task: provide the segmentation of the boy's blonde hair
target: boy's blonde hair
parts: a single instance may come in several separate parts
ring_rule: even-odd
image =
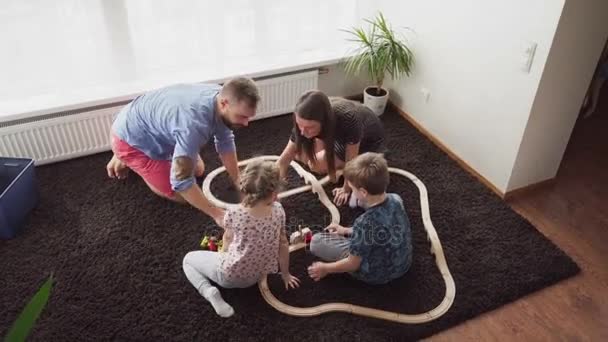
[[[250,207],[255,205],[261,201],[267,199],[275,192],[279,192],[284,187],[283,183],[280,179],[279,169],[275,163],[270,161],[260,161],[254,161],[248,164],[244,171],[241,172],[240,181],[240,190],[244,195],[242,203],[244,205]]]
[[[387,163],[382,154],[376,153],[368,152],[358,156],[347,163],[344,169],[344,178],[350,182],[355,188],[363,188],[371,195],[377,195],[386,192],[389,182],[389,175]]]

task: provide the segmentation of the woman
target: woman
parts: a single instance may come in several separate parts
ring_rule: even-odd
[[[359,103],[341,98],[335,98],[329,99],[323,92],[316,90],[310,90],[303,94],[296,105],[293,117],[293,128],[290,140],[282,153],[278,162],[282,179],[286,176],[287,169],[291,161],[295,159],[307,165],[314,172],[320,174],[329,174],[331,181],[336,182],[336,170],[343,168],[348,161],[365,152],[375,152],[384,153],[386,150],[384,142],[384,130],[381,121],[370,109]],[[349,199],[351,190],[346,183],[341,188],[333,189],[334,201],[337,205],[344,205]]]

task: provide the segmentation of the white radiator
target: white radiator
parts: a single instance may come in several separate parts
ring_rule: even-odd
[[[12,122],[0,123],[0,156],[30,158],[34,159],[37,165],[47,164],[110,150],[109,139],[110,131],[113,115],[117,113],[124,103],[117,106],[97,107],[97,109],[81,111],[72,111],[68,113],[58,113],[38,118],[31,118]],[[260,80],[256,82],[259,88],[262,99],[255,120],[292,112],[298,98],[304,91],[317,88],[318,82],[318,70],[311,71]]]
[[[312,89],[317,89],[318,85],[318,71],[315,70],[307,72],[299,73],[280,77],[261,80],[256,82],[260,90],[261,100],[260,106],[256,115],[256,119],[259,119],[293,112],[297,100],[304,91]]]

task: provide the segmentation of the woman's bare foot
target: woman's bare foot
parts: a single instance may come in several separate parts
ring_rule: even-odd
[[[110,178],[114,178],[123,179],[127,177],[128,173],[129,170],[127,166],[114,155],[113,155],[112,159],[109,161],[106,167],[108,175]]]

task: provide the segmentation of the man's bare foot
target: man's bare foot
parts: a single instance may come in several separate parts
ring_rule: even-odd
[[[113,156],[112,158],[109,162],[106,167],[108,175],[110,178],[114,178],[123,179],[127,177],[128,173],[129,170],[127,166],[114,155]]]

